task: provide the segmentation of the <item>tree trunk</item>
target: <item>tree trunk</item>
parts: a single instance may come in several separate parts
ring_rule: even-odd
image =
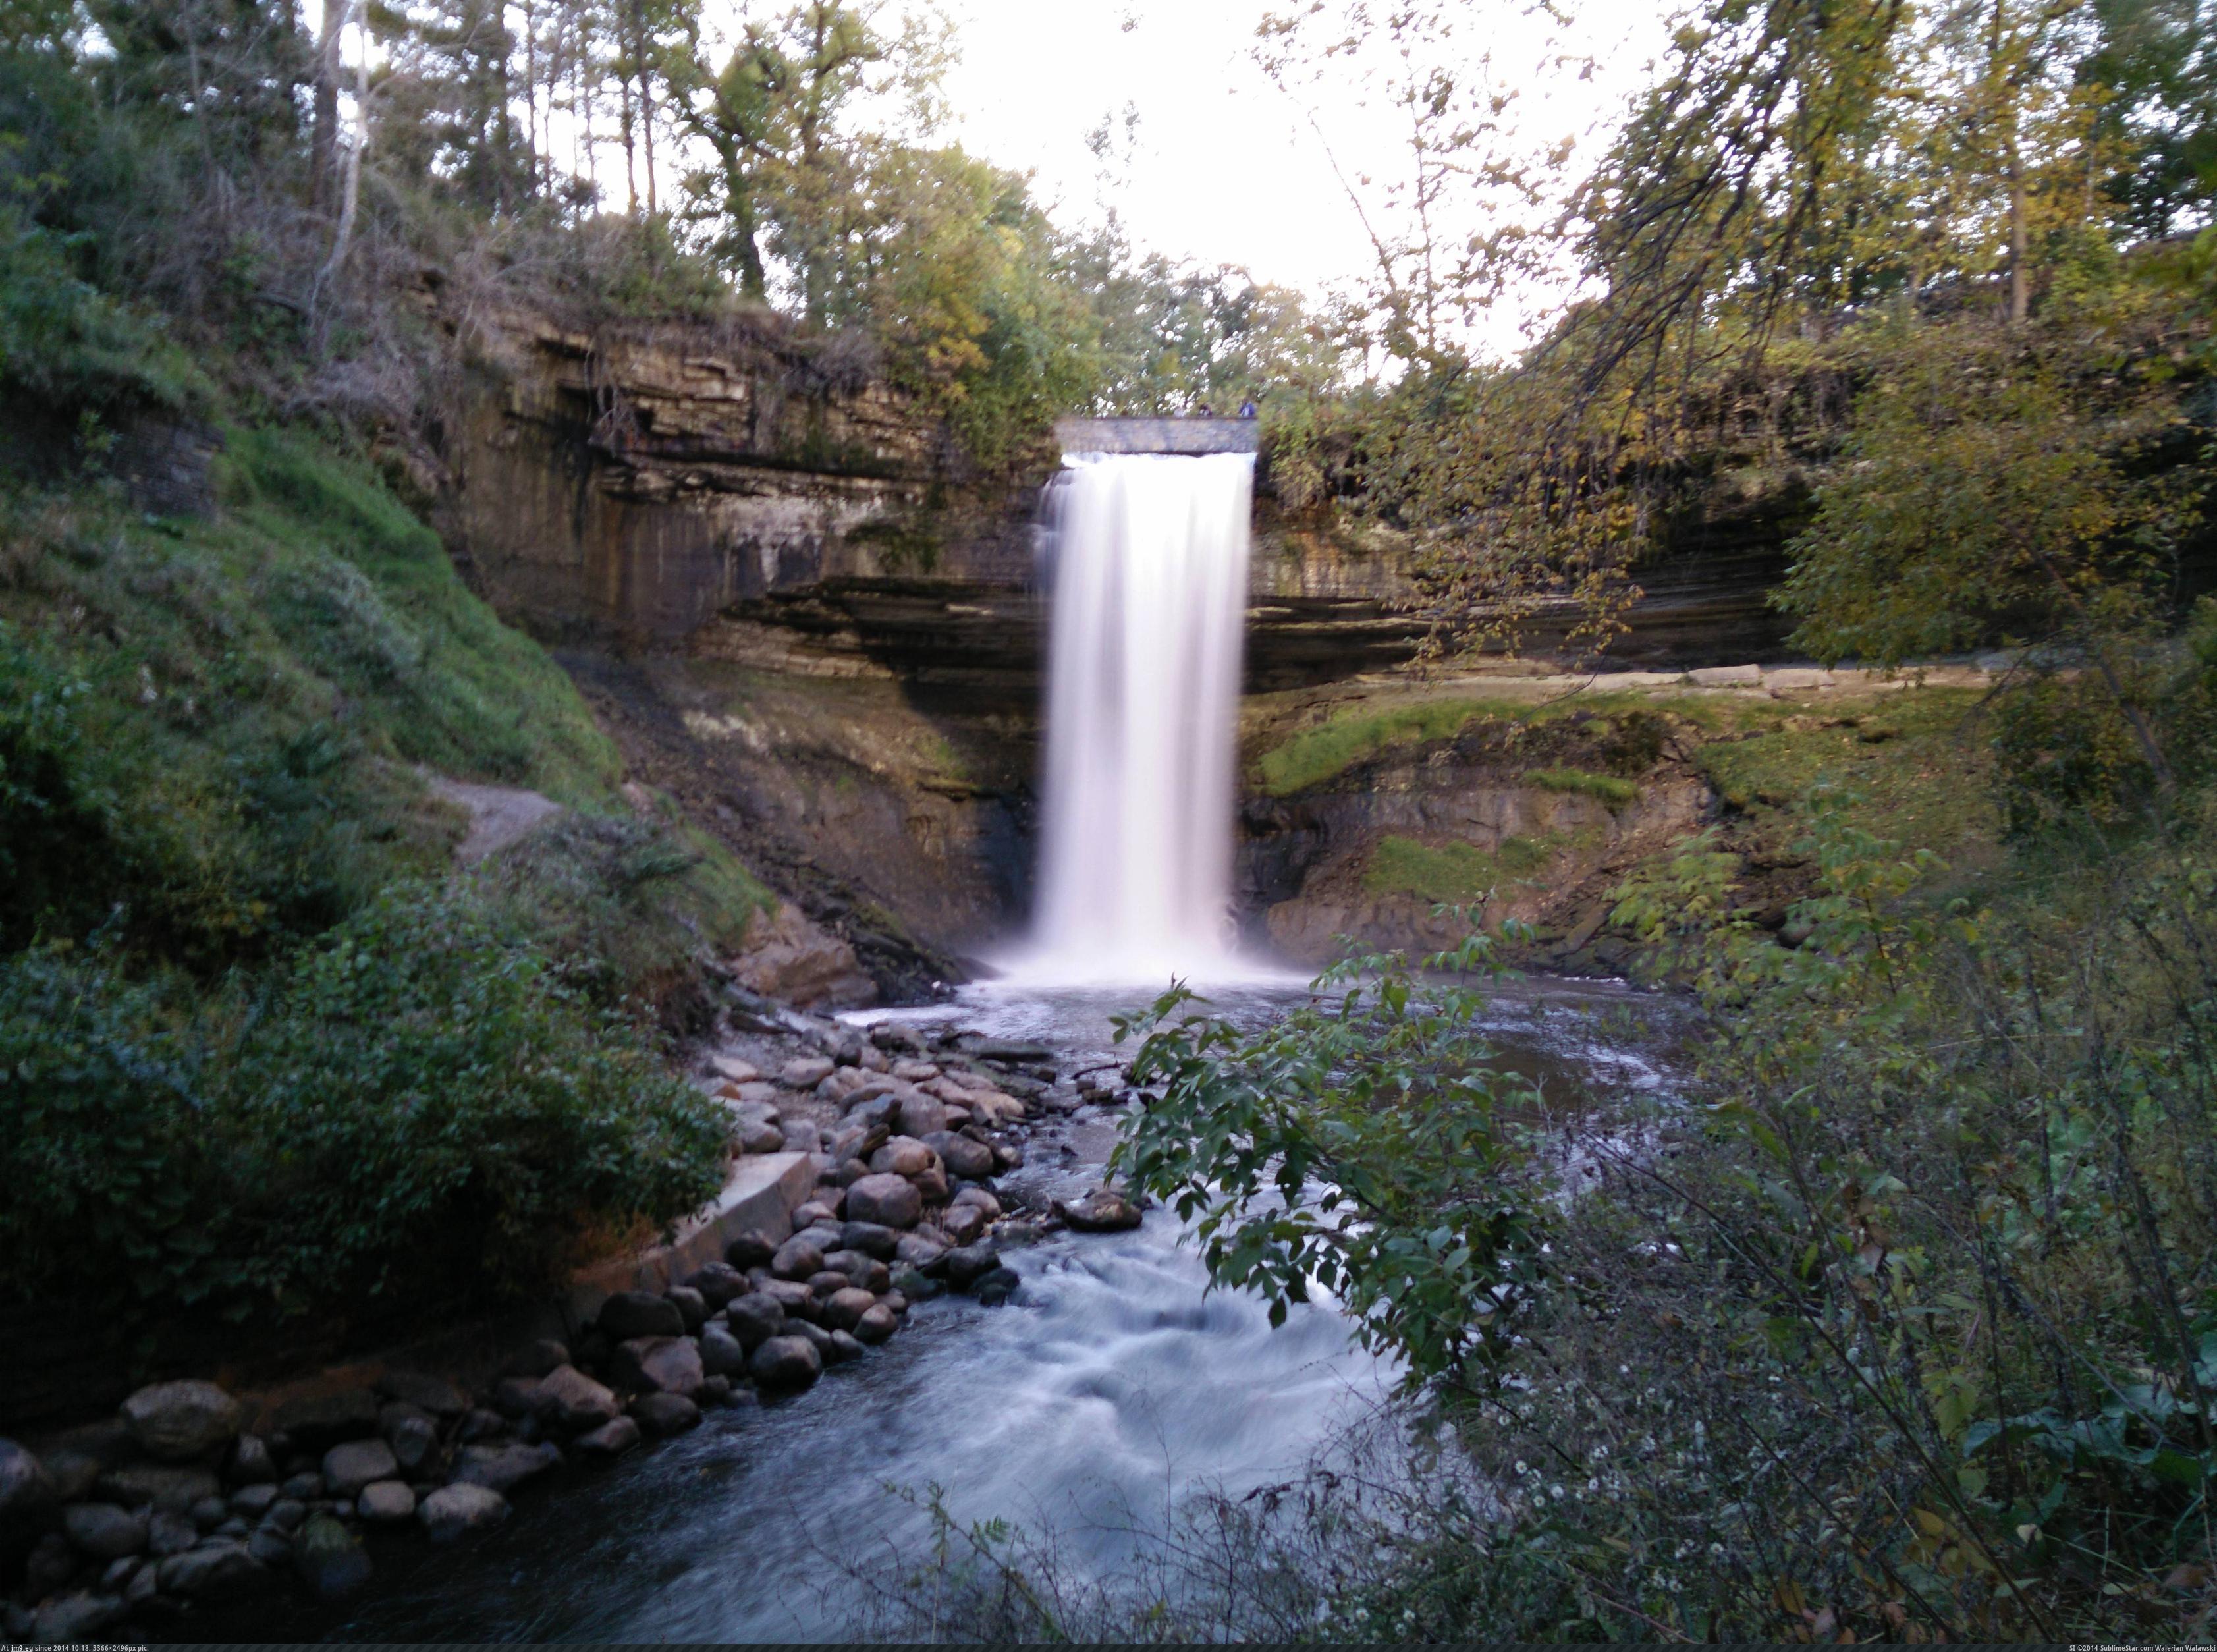
[[[351,12],[352,0],[324,0],[324,22],[318,50],[313,97],[313,110],[308,204],[312,210],[322,206],[334,168],[338,116],[338,83],[341,68],[341,39]]]
[[[658,212],[653,133],[654,108],[652,92],[652,74],[646,50],[647,43],[640,0],[633,0],[630,7],[633,59],[639,102],[643,154],[645,171],[647,208],[651,217]]]

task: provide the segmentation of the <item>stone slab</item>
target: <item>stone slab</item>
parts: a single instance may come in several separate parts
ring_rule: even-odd
[[[776,1243],[792,1234],[792,1214],[815,1188],[815,1172],[808,1154],[790,1152],[744,1156],[736,1160],[724,1189],[709,1206],[683,1224],[669,1243],[595,1265],[573,1277],[565,1303],[571,1316],[580,1323],[590,1319],[604,1299],[621,1290],[638,1290],[660,1293],[709,1262],[720,1260],[731,1239],[744,1232],[759,1232]]]
[[[1251,454],[1259,451],[1259,421],[1233,418],[1065,418],[1055,421],[1054,432],[1065,454],[1144,454],[1194,455],[1229,453]]]

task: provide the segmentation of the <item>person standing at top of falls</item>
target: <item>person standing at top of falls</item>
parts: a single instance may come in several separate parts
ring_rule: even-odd
[[[1238,416],[1241,419],[1251,420],[1257,417],[1258,411],[1257,404],[1252,399],[1244,400],[1239,409]]]

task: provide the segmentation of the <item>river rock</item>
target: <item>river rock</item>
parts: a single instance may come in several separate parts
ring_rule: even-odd
[[[973,1181],[985,1179],[995,1172],[996,1162],[991,1147],[954,1132],[943,1130],[925,1137],[925,1144],[937,1154],[948,1170],[953,1174]]]
[[[813,1318],[816,1300],[806,1284],[800,1281],[765,1278],[757,1287],[760,1293],[770,1296],[788,1317]]]
[[[0,1438],[0,1547],[9,1546],[44,1526],[52,1517],[59,1498],[53,1477],[39,1457],[13,1440]]]
[[[850,1331],[864,1313],[875,1305],[875,1299],[870,1292],[851,1285],[834,1292],[826,1301],[821,1311],[820,1322],[829,1329]]]
[[[275,1461],[266,1439],[256,1433],[241,1433],[234,1443],[225,1471],[225,1480],[234,1486],[248,1486],[275,1482],[278,1477]]]
[[[264,1519],[264,1523],[290,1533],[296,1531],[305,1519],[308,1512],[306,1503],[293,1499],[281,1499],[272,1506]]]
[[[100,1639],[102,1631],[122,1621],[129,1609],[120,1595],[79,1592],[47,1601],[38,1609],[30,1626],[29,1640],[44,1646],[84,1643]]]
[[[951,1185],[943,1165],[936,1163],[911,1179],[923,1202],[929,1206],[946,1203],[951,1195]]]
[[[671,1393],[657,1393],[642,1396],[633,1403],[630,1413],[647,1435],[656,1438],[668,1438],[698,1426],[701,1414],[693,1399]]]
[[[689,1276],[684,1282],[685,1285],[700,1295],[710,1313],[720,1312],[735,1298],[745,1293],[747,1287],[743,1271],[726,1262],[712,1262]]]
[[[279,1500],[279,1488],[268,1482],[239,1487],[230,1494],[230,1506],[236,1513],[249,1519],[258,1519],[267,1515]]]
[[[977,1206],[957,1202],[937,1217],[938,1226],[958,1247],[973,1244],[982,1234],[987,1224],[985,1214]]]
[[[163,1560],[157,1575],[160,1591],[196,1599],[219,1599],[245,1593],[265,1581],[268,1575],[254,1559],[245,1544],[225,1538]]]
[[[433,1420],[417,1408],[397,1402],[386,1408],[380,1428],[402,1471],[414,1475],[437,1461],[439,1445],[437,1428]]]
[[[923,1198],[916,1187],[902,1175],[874,1173],[863,1176],[848,1187],[846,1209],[850,1220],[898,1229],[914,1228],[921,1216]]]
[[[943,1273],[948,1281],[957,1289],[966,1289],[998,1265],[998,1248],[990,1241],[948,1250],[944,1259]]]
[[[767,1265],[775,1253],[777,1246],[765,1235],[751,1232],[739,1234],[728,1241],[726,1250],[726,1260],[729,1265],[743,1272],[754,1268]]]
[[[511,1507],[504,1496],[487,1486],[472,1482],[457,1482],[432,1493],[420,1502],[416,1517],[432,1542],[438,1544],[453,1542],[470,1532],[488,1529],[507,1519]]]
[[[875,1294],[890,1287],[889,1271],[885,1263],[861,1252],[843,1249],[827,1253],[825,1259],[826,1267],[851,1279],[854,1284]]]
[[[320,1469],[293,1474],[280,1486],[281,1496],[284,1500],[307,1502],[323,1496],[323,1483]]]
[[[1065,1222],[1076,1231],[1092,1233],[1122,1231],[1139,1228],[1143,1215],[1133,1202],[1113,1190],[1102,1188],[1080,1198],[1062,1201],[1058,1207]]]
[[[1014,1271],[1004,1265],[997,1267],[978,1278],[972,1286],[973,1294],[985,1307],[998,1307],[1007,1302],[1020,1288],[1021,1278]]]
[[[900,1265],[923,1273],[931,1273],[938,1271],[948,1247],[940,1238],[929,1234],[911,1233],[901,1237],[897,1252],[897,1259]]]
[[[398,1479],[376,1482],[364,1487],[355,1499],[357,1513],[366,1523],[390,1525],[412,1520],[417,1507],[417,1494],[408,1484]]]
[[[812,1090],[833,1073],[836,1065],[829,1057],[804,1056],[792,1059],[784,1064],[778,1074],[779,1082],[790,1088],[799,1090]]]
[[[691,1340],[682,1337],[645,1337],[620,1344],[613,1354],[610,1370],[618,1387],[637,1392],[668,1392],[690,1398],[699,1389],[705,1373],[699,1349]]]
[[[525,1345],[515,1352],[503,1365],[501,1374],[504,1376],[518,1376],[539,1380],[562,1365],[572,1363],[570,1348],[559,1340],[541,1338]]]
[[[618,1344],[639,1339],[658,1337],[682,1337],[686,1329],[682,1311],[674,1302],[646,1291],[628,1290],[613,1294],[602,1304],[596,1320],[597,1327],[610,1342]]]
[[[120,1506],[103,1503],[81,1503],[66,1507],[62,1513],[63,1531],[73,1545],[87,1556],[100,1562],[111,1562],[140,1553],[147,1544],[148,1529],[146,1519]]]
[[[812,1295],[820,1303],[839,1290],[846,1288],[852,1283],[851,1277],[841,1271],[827,1269],[814,1275],[806,1282]],[[818,1319],[821,1319],[820,1306]]]
[[[107,1500],[133,1507],[151,1505],[160,1510],[181,1513],[202,1497],[219,1494],[221,1485],[213,1471],[193,1466],[141,1462],[127,1463],[102,1474],[95,1489]]]
[[[274,1421],[275,1429],[288,1438],[293,1450],[317,1455],[343,1441],[375,1434],[381,1401],[374,1390],[366,1387],[326,1395],[295,1397],[279,1405]]]
[[[740,1346],[750,1354],[766,1340],[781,1331],[785,1317],[783,1307],[773,1297],[763,1292],[750,1292],[729,1302],[725,1311],[726,1322]]]
[[[558,1464],[561,1459],[559,1450],[548,1442],[533,1445],[514,1443],[496,1446],[479,1445],[465,1447],[448,1489],[466,1484],[504,1494]]]
[[[881,1260],[890,1261],[895,1257],[901,1235],[892,1228],[872,1222],[847,1221],[842,1228],[842,1248],[860,1252]]]
[[[334,1497],[351,1497],[373,1482],[393,1478],[398,1472],[398,1463],[390,1446],[381,1439],[349,1442],[331,1448],[323,1457],[322,1472],[326,1488]]]
[[[1004,1214],[1004,1208],[999,1199],[990,1190],[973,1185],[959,1189],[951,1203],[955,1206],[973,1206],[981,1210],[988,1222],[997,1219]]]
[[[807,1387],[816,1380],[822,1369],[822,1359],[812,1341],[800,1335],[783,1334],[769,1338],[753,1352],[750,1366],[756,1383],[766,1391],[787,1391]]]
[[[398,1370],[383,1372],[375,1382],[376,1389],[386,1400],[411,1405],[436,1418],[459,1418],[469,1409],[469,1397],[449,1381],[425,1373]]]
[[[246,1541],[250,1556],[264,1567],[274,1568],[290,1564],[293,1539],[289,1532],[266,1521],[249,1534]]]
[[[574,1449],[581,1455],[601,1459],[613,1458],[635,1447],[641,1440],[640,1426],[629,1416],[618,1416],[572,1442]]]
[[[900,1097],[894,1121],[902,1133],[914,1138],[922,1138],[946,1129],[946,1104],[936,1097],[911,1086]]]
[[[709,1308],[701,1293],[686,1286],[673,1287],[665,1293],[665,1299],[678,1307],[684,1327],[684,1334],[696,1333],[707,1321]]]
[[[892,1309],[883,1303],[874,1302],[871,1306],[860,1314],[850,1329],[855,1338],[864,1345],[873,1346],[882,1343],[890,1338],[898,1327],[898,1319]]]
[[[222,1524],[229,1516],[228,1502],[220,1494],[198,1498],[186,1513],[199,1531],[207,1531]]]
[[[139,1389],[122,1402],[121,1415],[140,1448],[155,1459],[169,1462],[188,1462],[212,1457],[238,1437],[244,1413],[239,1402],[214,1383],[185,1380],[159,1383]]]
[[[863,1346],[849,1331],[842,1329],[828,1332],[822,1358],[827,1366],[842,1364],[861,1356],[865,1352]]]
[[[734,1055],[717,1053],[708,1056],[707,1064],[712,1072],[724,1080],[738,1085],[758,1080],[762,1076],[759,1068],[753,1064]]]
[[[835,1208],[828,1199],[812,1197],[794,1210],[793,1219],[797,1228],[806,1229],[819,1224],[829,1224],[836,1220]]]
[[[804,1240],[822,1253],[843,1247],[843,1224],[831,1221],[818,1221],[794,1236]]]
[[[823,1269],[823,1253],[817,1245],[805,1237],[797,1236],[780,1247],[769,1263],[771,1272],[780,1278],[800,1280]]]
[[[373,1568],[369,1556],[359,1541],[340,1520],[327,1514],[312,1514],[293,1540],[291,1558],[296,1573],[321,1599],[338,1599],[360,1588],[369,1581]]]
[[[913,1179],[928,1172],[938,1160],[931,1148],[921,1141],[909,1135],[899,1135],[892,1138],[873,1154],[868,1161],[871,1171],[876,1174],[891,1174]]]
[[[744,1377],[747,1370],[748,1354],[739,1340],[721,1324],[712,1324],[703,1329],[697,1341],[701,1366],[708,1378]]]
[[[571,1433],[595,1430],[620,1415],[622,1407],[611,1389],[567,1364],[540,1380],[534,1401],[537,1414],[548,1425]]]

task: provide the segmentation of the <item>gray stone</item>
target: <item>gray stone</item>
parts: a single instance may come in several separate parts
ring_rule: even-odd
[[[913,1228],[922,1216],[923,1197],[916,1186],[902,1175],[872,1173],[860,1178],[849,1187],[846,1207],[850,1221],[872,1223],[896,1229]]]
[[[993,1192],[983,1187],[973,1185],[965,1186],[956,1191],[952,1201],[953,1206],[973,1206],[979,1210],[988,1222],[999,1218],[1004,1213],[1004,1206]]]
[[[369,1556],[355,1537],[338,1519],[321,1514],[312,1516],[292,1543],[292,1561],[297,1575],[319,1596],[327,1599],[341,1598],[366,1585],[374,1571]]]
[[[721,1324],[713,1324],[704,1328],[697,1340],[701,1367],[708,1378],[743,1377],[747,1370],[747,1351],[739,1340]]]
[[[227,1517],[215,1526],[213,1536],[241,1538],[246,1538],[252,1528],[246,1519],[235,1515]]]
[[[503,1368],[503,1375],[526,1377],[537,1381],[561,1365],[571,1363],[571,1351],[564,1343],[552,1339],[540,1339],[521,1348],[507,1360]]]
[[[827,1345],[823,1356],[827,1365],[841,1364],[861,1356],[866,1352],[861,1342],[849,1331],[839,1329],[827,1333]]]
[[[667,1392],[690,1397],[697,1391],[705,1373],[698,1347],[684,1337],[647,1337],[625,1342],[614,1352],[610,1370],[617,1387],[633,1392]]]
[[[936,1218],[940,1228],[958,1247],[968,1246],[975,1242],[986,1228],[987,1220],[983,1211],[975,1205],[955,1203]]]
[[[735,1085],[755,1081],[762,1076],[756,1066],[738,1056],[722,1053],[713,1053],[707,1058],[710,1071]]]
[[[197,1544],[200,1536],[198,1528],[184,1513],[173,1510],[157,1509],[152,1514],[149,1524],[148,1550],[158,1557],[185,1552]]]
[[[460,1481],[434,1492],[418,1505],[417,1518],[431,1541],[437,1544],[451,1543],[471,1532],[488,1529],[507,1519],[510,1508],[506,1498],[485,1485]]]
[[[820,1302],[839,1290],[849,1287],[853,1282],[851,1276],[843,1271],[828,1268],[811,1277],[806,1283],[812,1293]]]
[[[145,1562],[135,1556],[127,1556],[113,1561],[103,1571],[98,1587],[99,1593],[120,1593]]]
[[[942,1131],[924,1136],[925,1144],[938,1154],[950,1173],[975,1182],[992,1176],[997,1166],[990,1147],[951,1131]]]
[[[506,1494],[516,1487],[556,1466],[562,1459],[559,1449],[551,1444],[528,1445],[519,1443],[497,1446],[473,1445],[465,1448],[454,1475],[454,1485],[468,1484]]]
[[[65,1588],[80,1569],[77,1554],[67,1538],[61,1532],[48,1532],[34,1544],[25,1561],[24,1586],[29,1599],[34,1601]]]
[[[665,1439],[696,1427],[701,1420],[699,1408],[692,1399],[667,1392],[646,1395],[633,1402],[630,1414],[649,1436]]]
[[[900,1096],[893,1121],[901,1133],[911,1137],[922,1138],[946,1129],[946,1106],[942,1101],[918,1090],[910,1089]]]
[[[279,1488],[266,1482],[240,1487],[231,1494],[230,1505],[233,1511],[245,1517],[257,1519],[268,1514],[279,1500]]]
[[[831,1346],[829,1331],[813,1321],[795,1320],[789,1324],[788,1332],[806,1340],[817,1352],[820,1358],[827,1356]]]
[[[635,1447],[641,1440],[639,1425],[628,1416],[619,1416],[574,1440],[573,1447],[580,1455],[597,1458],[612,1458]]]
[[[973,1285],[973,1292],[981,1303],[989,1307],[997,1307],[1005,1303],[1021,1286],[1020,1276],[1007,1267],[1000,1266],[979,1278]]]
[[[457,1432],[457,1439],[465,1444],[472,1443],[503,1434],[508,1431],[508,1421],[495,1412],[482,1408],[473,1408],[464,1419]]]
[[[188,1516],[201,1531],[207,1531],[219,1525],[227,1518],[229,1511],[226,1500],[219,1494],[212,1494],[195,1500],[188,1512]]]
[[[363,1520],[374,1524],[394,1524],[413,1519],[417,1505],[417,1495],[409,1485],[400,1480],[384,1480],[365,1486],[356,1498],[356,1511]]]
[[[813,1317],[816,1300],[806,1284],[800,1281],[765,1278],[757,1286],[758,1292],[775,1300],[788,1317]]]
[[[848,1220],[842,1228],[842,1248],[856,1251],[888,1263],[894,1259],[901,1236],[894,1228],[874,1222]]]
[[[912,1233],[901,1235],[897,1253],[899,1261],[905,1266],[920,1272],[934,1272],[942,1264],[949,1247],[930,1234]]]
[[[746,1233],[736,1236],[727,1242],[725,1259],[730,1265],[742,1271],[768,1265],[775,1251],[777,1245],[764,1235],[756,1233]]]
[[[726,1262],[712,1262],[688,1277],[683,1284],[701,1296],[710,1312],[720,1312],[735,1298],[745,1293],[747,1288],[744,1273]]]
[[[347,1442],[330,1449],[323,1458],[322,1471],[326,1487],[335,1497],[352,1497],[373,1482],[394,1478],[400,1469],[393,1451],[382,1439]]]
[[[822,1370],[822,1359],[812,1342],[800,1335],[780,1335],[769,1338],[754,1351],[750,1365],[756,1383],[765,1390],[785,1391],[805,1388],[815,1381]]]
[[[96,1489],[103,1499],[128,1507],[153,1506],[158,1509],[182,1513],[201,1498],[220,1494],[220,1484],[213,1470],[184,1465],[133,1462],[102,1474]]]
[[[621,1414],[621,1407],[614,1392],[603,1384],[566,1364],[550,1373],[537,1384],[535,1404],[537,1414],[545,1422],[565,1432],[588,1432],[601,1427]]]
[[[256,1527],[247,1538],[249,1553],[257,1562],[267,1568],[275,1568],[290,1564],[293,1540],[290,1534],[279,1527],[266,1523]]]
[[[34,1454],[12,1440],[0,1439],[0,1544],[10,1544],[42,1527],[52,1517],[57,1500],[57,1488],[45,1464]]]
[[[869,1169],[875,1174],[891,1174],[912,1179],[927,1174],[938,1160],[932,1148],[920,1140],[904,1135],[892,1137],[869,1157]]]
[[[120,1413],[142,1450],[159,1461],[188,1462],[211,1457],[237,1437],[244,1418],[243,1408],[238,1401],[212,1382],[188,1380],[155,1383],[137,1390],[124,1401]]]
[[[998,1265],[998,1249],[991,1241],[949,1250],[944,1258],[943,1272],[948,1282],[958,1289],[965,1289]]]
[[[275,1462],[266,1440],[258,1434],[242,1433],[235,1442],[225,1470],[225,1480],[235,1487],[274,1482],[278,1477]]]
[[[411,1473],[417,1472],[437,1460],[439,1445],[437,1429],[431,1419],[417,1412],[414,1408],[398,1404],[386,1408],[386,1415],[381,1421],[381,1431],[402,1470]]]
[[[741,1151],[745,1154],[758,1154],[775,1153],[784,1149],[787,1142],[784,1133],[778,1124],[766,1118],[743,1116],[736,1123],[736,1130]]]
[[[99,1638],[102,1631],[121,1621],[129,1610],[120,1595],[77,1593],[48,1601],[36,1611],[30,1637],[37,1643],[52,1645],[84,1643]]]
[[[40,1457],[52,1484],[55,1500],[64,1503],[79,1500],[90,1496],[108,1464],[91,1454],[65,1446],[48,1451]]]
[[[281,1496],[287,1500],[305,1502],[313,1501],[322,1496],[324,1488],[320,1469],[290,1475],[280,1486]]]
[[[834,1293],[825,1302],[820,1315],[820,1322],[829,1330],[850,1332],[864,1314],[875,1306],[875,1299],[870,1292],[856,1287],[849,1286]]]
[[[795,1058],[785,1063],[778,1073],[779,1082],[790,1088],[800,1090],[812,1089],[833,1073],[835,1063],[827,1057],[808,1056]]]
[[[686,1328],[682,1314],[676,1303],[649,1292],[633,1290],[614,1293],[602,1304],[596,1321],[599,1330],[614,1344],[643,1338],[683,1336]]]
[[[63,1531],[77,1550],[95,1560],[110,1562],[141,1553],[149,1538],[146,1519],[115,1504],[83,1503],[66,1507],[62,1513]]]
[[[1143,1218],[1140,1211],[1131,1201],[1115,1191],[1102,1188],[1080,1198],[1063,1201],[1058,1207],[1066,1223],[1076,1231],[1091,1233],[1121,1231],[1139,1228]]]
[[[270,1508],[265,1519],[265,1524],[273,1525],[289,1533],[296,1531],[305,1519],[308,1512],[306,1502],[293,1499],[281,1499]]]
[[[429,1374],[393,1370],[382,1374],[377,1380],[376,1389],[388,1400],[412,1406],[436,1418],[461,1417],[469,1408],[469,1396],[451,1383]]]
[[[330,1395],[297,1398],[282,1402],[277,1409],[274,1424],[276,1431],[287,1436],[294,1450],[317,1455],[345,1440],[364,1438],[375,1433],[380,1401],[374,1390],[365,1387]]]
[[[518,1420],[532,1414],[538,1389],[538,1379],[518,1377],[503,1377],[496,1385],[492,1396],[494,1408],[509,1420]]]
[[[774,1275],[781,1278],[804,1279],[823,1268],[823,1253],[819,1247],[806,1237],[797,1236],[781,1246],[769,1264]]]
[[[751,1292],[733,1300],[725,1309],[725,1321],[743,1348],[750,1353],[782,1329],[785,1317],[783,1308],[775,1297],[763,1292]]]
[[[893,1309],[884,1302],[874,1302],[861,1315],[850,1329],[857,1340],[865,1345],[873,1346],[882,1343],[890,1338],[898,1327],[898,1319]]]
[[[666,1298],[678,1308],[686,1334],[696,1333],[707,1321],[709,1308],[701,1293],[689,1287],[676,1286],[665,1292]]]
[[[235,1597],[265,1583],[268,1575],[253,1558],[245,1543],[222,1539],[163,1560],[157,1574],[160,1591],[196,1599],[214,1599]]]
[[[158,1568],[151,1562],[141,1566],[125,1587],[124,1598],[127,1608],[134,1610],[152,1604],[157,1597],[159,1587]]]
[[[797,1228],[803,1229],[812,1228],[819,1224],[828,1224],[837,1220],[835,1207],[826,1201],[812,1198],[794,1210],[793,1219]]]
[[[951,1184],[943,1166],[936,1164],[911,1179],[924,1204],[938,1204],[945,1203],[950,1196]]]

